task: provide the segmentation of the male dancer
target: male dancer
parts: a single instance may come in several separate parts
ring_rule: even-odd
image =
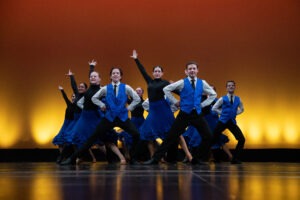
[[[172,104],[174,104],[178,107],[180,107],[180,110],[167,136],[161,146],[157,150],[154,154],[152,158],[143,163],[147,165],[154,164],[158,164],[159,160],[163,157],[165,153],[174,143],[178,141],[178,137],[183,133],[184,133],[187,126],[192,125],[196,128],[203,139],[198,152],[193,157],[191,164],[202,164],[201,159],[207,159],[211,143],[211,139],[212,135],[209,127],[206,121],[203,116],[201,108],[211,104],[217,95],[213,88],[209,86],[207,82],[198,78],[197,79],[198,67],[197,63],[193,62],[190,62],[186,64],[185,74],[186,72],[187,77],[171,84],[165,87],[163,90],[165,94]],[[171,92],[176,90],[180,92],[180,102],[173,96]],[[205,101],[201,102],[202,94],[208,95],[208,97]]]
[[[106,111],[104,117],[98,125],[95,131],[88,139],[84,145],[70,157],[66,160],[60,163],[63,165],[68,165],[73,164],[75,159],[85,150],[91,146],[95,140],[99,137],[103,141],[106,133],[113,128],[117,126],[121,128],[125,131],[132,135],[133,139],[133,144],[131,154],[131,163],[135,164],[136,160],[136,147],[139,140],[139,132],[135,126],[128,117],[128,111],[132,111],[136,105],[140,102],[140,98],[134,90],[130,86],[120,82],[122,77],[122,73],[121,68],[113,67],[110,72],[112,83],[108,84],[109,85],[103,87],[92,97],[92,101],[99,106],[102,111]],[[132,100],[131,104],[126,107],[127,100],[127,96],[131,96]],[[99,100],[102,96],[106,96],[106,104]]]
[[[244,135],[240,129],[237,125],[236,120],[236,116],[239,114],[243,113],[244,109],[243,104],[241,100],[238,96],[234,95],[235,87],[235,82],[232,80],[228,81],[227,81],[226,85],[227,91],[228,93],[224,96],[218,99],[218,101],[213,105],[212,110],[217,112],[220,115],[219,120],[213,132],[213,143],[216,142],[221,134],[226,128],[229,129],[234,136],[238,141],[237,146],[236,144],[235,152],[231,161],[232,164],[241,164],[240,157],[240,155],[244,147],[245,139]]]

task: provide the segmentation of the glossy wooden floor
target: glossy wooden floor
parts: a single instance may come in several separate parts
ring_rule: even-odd
[[[82,200],[96,199],[111,200],[175,200],[179,199],[186,200],[193,199],[198,200],[219,199],[223,200],[230,199],[245,199],[296,200],[300,199],[300,163],[244,163],[241,165],[232,165],[228,163],[212,164],[205,166],[192,166],[181,163],[170,165],[162,164],[155,166],[136,166],[128,165],[108,164],[104,162],[90,163],[84,163],[78,166],[59,166],[54,163],[39,163],[41,162],[29,163],[0,163],[0,200],[59,200],[63,199]]]

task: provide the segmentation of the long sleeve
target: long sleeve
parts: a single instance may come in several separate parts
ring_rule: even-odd
[[[175,104],[179,101],[172,95],[172,91],[181,91],[184,85],[183,79],[182,79],[178,81],[168,85],[163,88],[163,90],[167,98],[170,102],[171,104]]]
[[[238,115],[244,112],[244,107],[242,102],[240,99],[240,103],[238,107],[237,114]]]
[[[70,100],[68,98],[64,90],[60,90],[65,101],[67,105],[68,107],[68,105],[72,104]]]
[[[77,98],[78,94],[79,94],[77,85],[74,75],[71,75],[70,77],[70,81],[73,92]]]
[[[88,78],[89,76],[90,78],[90,74],[95,71],[95,65],[90,65],[89,74]]]
[[[148,111],[149,109],[149,99],[147,98],[142,104],[144,110]]]
[[[101,97],[106,95],[107,87],[105,86],[103,87],[99,90],[99,91],[95,93],[91,99],[93,103],[101,108],[105,107],[105,105],[100,99]]]
[[[137,93],[128,85],[126,85],[126,94],[130,96],[132,98],[132,102],[128,105],[127,109],[130,111],[131,111],[139,104],[141,100]]]
[[[140,62],[138,59],[134,59],[136,63],[139,70],[147,83],[147,84],[154,79],[150,78],[152,77],[148,75],[144,67]]]
[[[223,99],[221,96],[214,105],[213,104],[212,111],[213,111],[217,112],[219,115],[223,112],[222,111],[221,107],[223,103]]]
[[[217,94],[214,90],[206,81],[202,80],[203,86],[203,93],[207,95],[208,95],[206,100],[201,103],[201,106],[202,108],[208,106],[214,101],[217,96]]]
[[[83,97],[81,98],[77,101],[77,106],[82,109],[83,109],[84,105],[85,98]]]

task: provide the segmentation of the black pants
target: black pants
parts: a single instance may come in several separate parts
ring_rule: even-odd
[[[230,120],[226,123],[225,124],[220,121],[217,124],[213,132],[213,144],[219,141],[218,140],[218,139],[223,131],[226,129],[227,129],[233,134],[235,138],[238,142],[236,146],[235,151],[233,155],[233,159],[240,159],[240,156],[242,151],[244,147],[245,142],[245,138],[241,130],[240,129],[233,121]]]
[[[211,142],[211,138],[212,136],[211,131],[207,123],[202,114],[197,114],[196,110],[193,110],[190,114],[186,113],[182,111],[180,111],[176,118],[167,135],[167,136],[160,147],[158,148],[153,157],[153,159],[159,161],[170,148],[170,147],[174,146],[174,143],[178,142],[178,139],[180,135],[184,133],[186,129],[189,125],[193,125],[201,136],[202,137],[202,141],[201,143],[197,154],[193,155],[195,158],[202,159],[206,159],[208,156],[209,151]]]
[[[102,141],[104,141],[105,134],[113,128],[115,127],[119,127],[123,129],[125,131],[132,135],[133,141],[133,143],[130,154],[131,154],[131,158],[134,159],[136,158],[137,149],[137,145],[139,141],[140,135],[137,129],[133,123],[128,119],[124,122],[117,118],[112,122],[105,118],[104,117],[98,125],[97,125],[96,129],[93,134],[89,137],[82,147],[75,152],[71,157],[72,160],[78,158],[76,157],[80,157],[83,152],[87,149],[91,147],[98,138]]]

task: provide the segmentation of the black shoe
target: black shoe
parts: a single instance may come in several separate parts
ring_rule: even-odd
[[[145,165],[157,165],[159,162],[153,158],[151,158],[151,159],[146,161],[141,164]]]
[[[129,165],[140,165],[140,164],[137,160],[133,159],[132,160],[131,159],[129,163],[131,164]]]
[[[231,164],[242,164],[242,162],[241,161],[237,159],[233,159],[231,162]]]
[[[63,165],[61,166],[66,165],[75,165],[75,161],[72,161],[72,159],[70,157],[65,160],[61,162],[60,161],[60,165]]]
[[[56,163],[59,164],[61,163],[63,159],[62,155],[59,155],[56,160]]]
[[[189,162],[193,165],[208,165],[206,163],[196,158],[194,158]]]

